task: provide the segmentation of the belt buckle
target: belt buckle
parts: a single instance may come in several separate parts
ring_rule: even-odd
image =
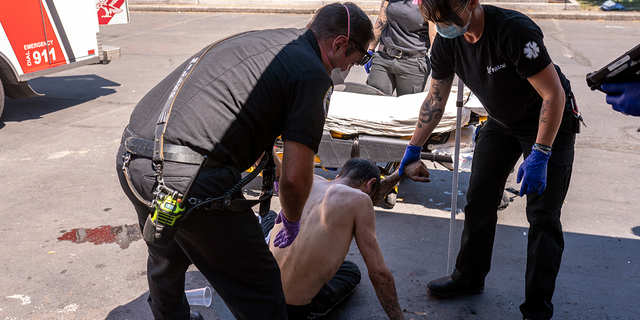
[[[397,49],[393,48],[390,48],[388,53],[390,56],[398,59],[402,58],[403,53],[402,50]],[[393,54],[396,53],[398,54]]]

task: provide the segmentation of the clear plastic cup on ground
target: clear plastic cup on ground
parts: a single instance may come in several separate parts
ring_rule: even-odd
[[[185,291],[186,297],[188,301],[189,305],[197,306],[201,306],[210,307],[212,300],[212,291],[210,287],[206,286],[207,287],[197,289],[189,290]]]

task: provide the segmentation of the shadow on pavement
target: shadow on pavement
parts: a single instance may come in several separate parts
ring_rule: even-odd
[[[150,308],[147,302],[149,292],[147,291],[139,297],[132,301],[124,305],[119,306],[114,309],[106,316],[105,320],[152,320],[153,316]],[[218,294],[213,290],[212,303],[210,307],[198,306],[191,306],[192,310],[195,310],[201,313],[205,319],[210,320],[218,319],[225,320],[230,320],[235,319]],[[201,288],[207,286],[211,286],[204,276],[192,265],[185,275],[186,290]]]
[[[96,75],[81,75],[77,76],[49,77],[41,77],[28,81],[33,90],[45,96],[25,99],[6,99],[4,111],[2,115],[2,123],[7,122],[17,122],[39,118],[44,115],[71,107],[89,101],[94,100],[102,96],[110,95],[116,92],[112,87],[118,87],[120,84],[101,77]]]
[[[492,269],[486,279],[485,290],[482,295],[462,297],[450,300],[437,300],[426,294],[426,286],[429,281],[447,275],[448,228],[450,219],[377,211],[376,218],[377,237],[387,265],[393,272],[401,306],[407,319],[520,319],[519,305],[524,301],[524,277],[526,265],[527,228],[502,225],[497,226],[492,262]],[[635,319],[640,309],[637,301],[640,291],[638,280],[640,273],[638,254],[640,250],[640,239],[629,239],[565,232],[565,251],[553,301],[556,319]],[[363,278],[352,298],[334,319],[384,319],[384,314],[368,277],[364,276],[366,267],[354,242],[347,258],[353,261],[363,270]],[[456,220],[456,230],[454,255],[458,253],[463,220]],[[513,211],[509,214],[519,214]]]
[[[428,296],[425,289],[429,281],[446,275],[449,219],[385,211],[376,211],[377,237],[386,262],[393,273],[401,305],[407,319],[517,319],[521,317],[519,307],[524,300],[524,275],[526,266],[527,228],[502,225],[497,226],[492,263],[492,270],[487,277],[484,294],[474,296],[468,296],[450,300],[438,300]],[[638,253],[640,249],[640,239],[629,239],[565,232],[565,251],[553,301],[556,319],[635,319],[640,309],[636,299],[640,294]],[[370,281],[365,275],[367,270],[354,241],[347,257],[361,268],[363,277],[354,294],[339,311],[326,318],[331,320],[354,319],[386,319]],[[146,293],[136,299],[111,311],[106,319],[151,319]],[[214,302],[210,308],[194,307],[208,319],[234,319],[218,295],[214,294]],[[200,288],[209,284],[198,270],[191,266],[186,278],[186,289]],[[458,250],[463,221],[456,219],[455,255]]]

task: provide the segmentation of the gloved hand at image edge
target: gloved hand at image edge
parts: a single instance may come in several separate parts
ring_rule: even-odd
[[[546,153],[533,146],[531,154],[524,161],[519,168],[517,176],[517,183],[523,182],[522,183],[519,195],[521,197],[531,192],[538,191],[539,196],[545,190],[547,179],[547,164],[551,154],[550,147],[548,153]]]
[[[373,59],[371,59],[364,65],[365,71],[368,75],[370,73],[371,63]],[[374,53],[374,51],[370,50],[366,51],[371,55],[375,54]]]
[[[608,93],[606,97],[606,102],[611,105],[614,110],[627,115],[640,116],[640,81],[635,82],[619,83],[605,83],[601,85],[601,88]]]
[[[285,248],[292,244],[299,232],[300,228],[300,220],[295,222],[291,222],[285,218],[282,209],[279,214],[275,220],[275,224],[283,223],[283,227],[274,238],[274,246],[280,248]]]
[[[411,163],[421,159],[421,154],[422,148],[417,146],[412,145],[408,145],[401,161],[398,169],[398,173],[399,173],[401,177],[404,173],[405,166]]]

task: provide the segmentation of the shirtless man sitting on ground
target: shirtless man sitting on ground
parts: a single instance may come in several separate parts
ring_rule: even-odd
[[[312,189],[303,211],[300,222],[300,231],[296,239],[289,247],[283,248],[274,247],[273,240],[283,224],[276,224],[270,237],[269,246],[281,270],[282,283],[285,295],[289,320],[306,319],[312,314],[316,316],[328,313],[332,308],[350,295],[360,280],[360,271],[354,263],[344,260],[354,237],[367,267],[369,276],[381,305],[390,319],[404,319],[398,300],[394,279],[383,258],[375,233],[375,213],[373,205],[381,200],[401,179],[408,177],[415,181],[430,182],[427,167],[419,160],[405,167],[404,177],[396,172],[380,182],[380,172],[375,163],[365,158],[353,158],[345,163],[335,180],[329,181],[316,175],[314,179]]]

